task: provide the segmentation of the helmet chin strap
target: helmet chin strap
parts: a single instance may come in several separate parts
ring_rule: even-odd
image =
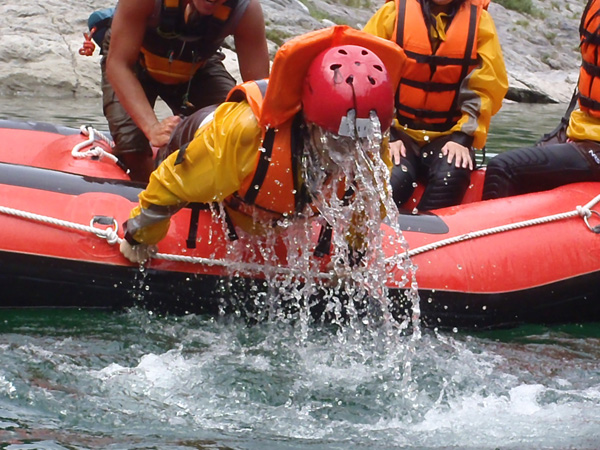
[[[351,87],[352,93],[352,101],[354,108],[348,110],[347,115],[341,118],[340,125],[338,131],[338,135],[342,136],[346,136],[354,139],[359,135],[357,127],[356,118],[357,102],[355,89],[353,81],[354,81],[354,76],[350,76],[344,81]]]
[[[358,108],[356,94],[354,84],[354,77],[350,76],[345,81],[351,88],[354,108],[348,110],[347,115],[341,118],[340,125],[337,134],[340,136],[350,137],[351,139],[362,138],[367,138],[371,133],[373,127],[372,122],[372,117],[369,118],[356,118],[356,112]],[[371,112],[371,117],[373,113]]]
[[[342,136],[346,136],[352,139],[369,137],[372,133],[373,129],[373,115],[377,116],[374,111],[371,111],[371,118],[356,118],[356,109],[350,109],[346,116],[342,117],[337,135]]]

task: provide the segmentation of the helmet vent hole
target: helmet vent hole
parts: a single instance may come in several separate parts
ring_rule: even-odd
[[[363,55],[364,57],[364,55],[368,55],[368,51],[364,49],[361,51],[362,56]]]
[[[339,48],[338,53],[346,55],[348,54],[346,50],[344,49],[340,49]]]
[[[354,77],[355,76],[351,75],[345,80],[347,84],[352,85],[353,83]]]
[[[375,79],[373,77],[369,76],[368,77],[367,76],[368,80],[371,84],[371,85],[375,85],[376,83]]]
[[[332,64],[330,67],[330,68],[332,71],[336,71],[336,70],[340,69],[341,65],[342,64]]]
[[[374,67],[373,65],[374,69],[379,70],[377,71],[383,72],[383,67],[380,65],[374,65]]]

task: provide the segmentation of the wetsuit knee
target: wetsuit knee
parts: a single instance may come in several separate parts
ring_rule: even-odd
[[[390,180],[392,189],[394,201],[399,208],[400,206],[410,199],[415,189],[415,184],[417,177],[417,171],[413,164],[407,161],[403,159],[400,165],[394,165],[392,171]]]
[[[490,160],[487,166],[482,198],[485,200],[523,194],[552,189],[558,186],[579,181],[594,181],[593,159],[589,144],[583,142],[575,143],[570,142],[537,147],[530,147],[512,150],[498,155]]]
[[[417,207],[420,210],[429,210],[452,206],[460,204],[470,184],[470,178],[471,170],[462,168],[458,168],[453,164],[448,164],[444,158],[443,163],[437,164],[430,168],[425,189],[422,197]]]
[[[482,200],[486,200],[510,196],[514,190],[511,181],[513,175],[512,166],[505,156],[506,154],[502,154],[496,156],[490,160],[486,167],[486,171],[482,196]]]

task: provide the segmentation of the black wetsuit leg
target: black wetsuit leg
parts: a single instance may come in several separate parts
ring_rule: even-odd
[[[394,165],[392,169],[391,178],[391,185],[393,193],[393,198],[396,204],[399,208],[411,197],[415,189],[417,179],[419,175],[419,156],[420,150],[417,144],[406,135],[402,134],[399,139],[404,143],[406,150],[406,157],[401,157],[400,165]]]
[[[421,158],[422,166],[427,167],[426,185],[417,209],[423,211],[452,206],[460,204],[470,184],[470,178],[471,170],[467,168],[456,167],[454,161],[447,163],[447,156],[442,155],[442,147],[451,139],[451,135],[436,140],[422,149]],[[474,153],[471,149],[470,154],[474,162]]]
[[[482,198],[486,200],[552,189],[568,183],[600,180],[600,144],[592,141],[578,141],[517,149],[502,153],[491,159],[487,166]]]

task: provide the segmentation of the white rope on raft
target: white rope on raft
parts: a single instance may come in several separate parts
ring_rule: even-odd
[[[524,221],[468,233],[435,242],[403,253],[402,257],[407,258],[459,242],[530,226],[537,225],[579,216],[583,218],[590,231],[598,232],[589,225],[588,220],[593,213],[600,216],[598,212],[590,209],[600,201],[600,194],[591,201],[583,206],[578,206],[572,211]],[[118,224],[114,220],[115,228],[108,227],[101,229],[92,225],[94,221],[88,226],[51,217],[28,212],[8,207],[0,206],[0,213],[90,233],[107,240],[111,246],[124,240],[118,236]],[[156,253],[153,258],[176,262],[227,267],[235,263],[230,261],[174,254]],[[268,270],[279,272],[283,274],[294,274],[295,270],[287,268],[235,262],[236,268],[246,270],[250,272],[264,272]],[[331,274],[320,274],[316,277],[325,278],[330,278]]]
[[[114,220],[115,228],[108,227],[101,229],[92,225],[88,226],[51,217],[2,206],[0,206],[0,213],[35,221],[84,232],[91,233],[106,240],[110,245],[119,244],[124,240],[118,234],[118,224]],[[152,256],[153,259],[160,259],[168,261],[215,266],[228,267],[234,264],[236,269],[245,271],[251,273],[262,273],[268,271],[275,271],[282,274],[293,274],[298,272],[289,268],[246,263],[175,254],[157,253]],[[314,278],[330,278],[330,274],[318,274]]]
[[[416,255],[423,253],[445,246],[464,241],[490,235],[517,229],[551,222],[579,216],[583,218],[586,224],[590,230],[595,232],[589,224],[588,220],[594,212],[598,216],[599,214],[591,209],[595,205],[600,201],[600,194],[584,206],[577,206],[574,211],[567,212],[548,216],[535,219],[531,219],[507,225],[495,227],[473,232],[466,233],[455,237],[442,240],[420,247],[410,250],[405,253],[405,257],[409,258]]]
[[[103,149],[102,147],[98,146],[93,147],[85,151],[80,150],[92,144],[97,140],[107,143],[111,149],[114,147],[114,142],[109,138],[99,131],[90,126],[80,126],[80,133],[89,137],[88,139],[75,145],[70,152],[72,156],[77,159],[83,159],[89,157],[101,159],[105,157],[117,164],[119,160],[115,155]]]

